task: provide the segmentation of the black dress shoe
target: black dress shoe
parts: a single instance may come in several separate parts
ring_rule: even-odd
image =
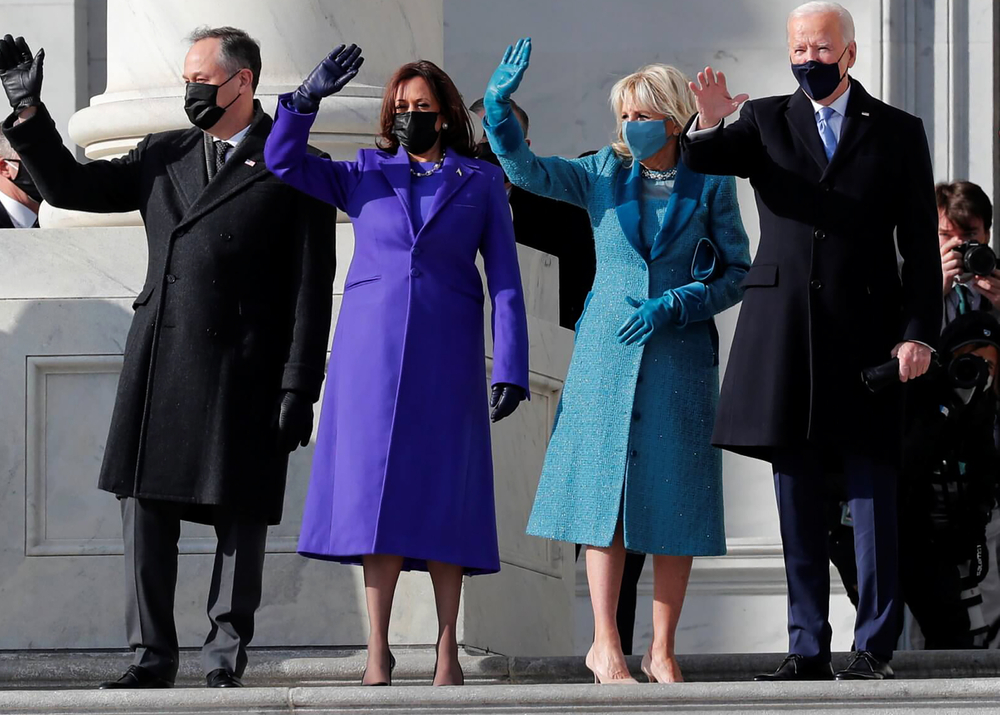
[[[206,675],[206,679],[207,687],[212,688],[230,688],[243,687],[241,680],[233,674],[224,669],[220,668],[212,671]]]
[[[759,682],[782,681],[811,681],[834,680],[834,673],[830,661],[819,661],[796,654],[790,654],[785,658],[777,669],[772,673],[758,674],[753,679]]]
[[[140,666],[130,666],[124,674],[118,680],[101,683],[97,688],[102,689],[148,689],[169,688],[173,687],[173,683],[157,676],[149,670]]]
[[[855,652],[853,659],[846,669],[837,672],[836,677],[837,681],[850,680],[873,680],[894,679],[894,673],[888,661],[883,660],[868,651]]]

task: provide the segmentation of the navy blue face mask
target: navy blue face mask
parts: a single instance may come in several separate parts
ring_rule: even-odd
[[[808,96],[815,101],[821,101],[831,95],[837,88],[847,73],[846,69],[842,76],[839,69],[839,63],[848,49],[846,46],[844,51],[835,63],[828,64],[813,60],[800,64],[791,64],[791,70],[799,84]]]

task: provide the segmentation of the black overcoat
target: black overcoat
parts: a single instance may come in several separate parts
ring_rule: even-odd
[[[188,519],[211,521],[209,505],[233,508],[277,523],[281,516],[288,456],[277,444],[276,415],[283,390],[294,390],[316,401],[322,384],[331,319],[335,209],[283,184],[266,169],[262,151],[273,120],[257,105],[251,128],[214,179],[208,183],[204,132],[195,128],[149,135],[123,158],[79,165],[64,145],[44,105],[31,119],[16,125],[11,115],[2,127],[47,201],[56,207],[105,213],[140,210],[149,246],[145,286],[136,298],[99,486],[118,495],[191,503]]]
[[[941,267],[936,233],[937,217],[930,156],[921,120],[872,98],[857,81],[853,80],[840,140],[832,161],[826,160],[810,99],[802,92],[746,102],[736,123],[694,140],[682,133],[682,159],[693,170],[709,174],[730,174],[748,178],[755,190],[761,233],[755,260],[743,284],[746,289],[720,397],[713,441],[718,447],[768,460],[776,447],[795,447],[810,444],[898,459],[901,430],[898,387],[872,396],[860,380],[861,369],[886,362],[894,345],[906,339],[935,345],[941,324]]]

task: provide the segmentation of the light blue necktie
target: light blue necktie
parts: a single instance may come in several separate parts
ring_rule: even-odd
[[[836,150],[838,141],[835,133],[829,122],[835,111],[830,107],[823,107],[817,113],[819,120],[817,124],[820,135],[828,161],[831,160]]]

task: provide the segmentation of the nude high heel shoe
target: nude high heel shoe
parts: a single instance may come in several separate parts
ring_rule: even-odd
[[[595,684],[610,685],[617,685],[638,684],[638,681],[631,677],[623,678],[613,678],[608,674],[603,674],[598,671],[593,661],[591,649],[586,656],[585,663],[588,669],[593,673]]]

